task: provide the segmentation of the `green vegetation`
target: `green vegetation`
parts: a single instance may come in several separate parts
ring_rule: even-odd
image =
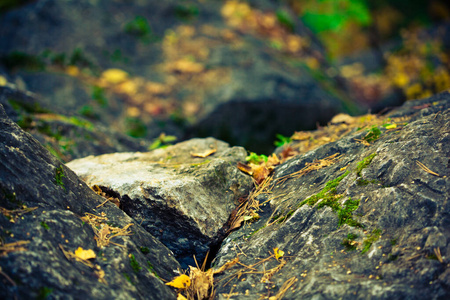
[[[147,132],[147,127],[141,119],[129,117],[125,119],[126,133],[130,136],[136,138],[141,138],[146,136]]]
[[[24,69],[32,71],[41,71],[45,69],[45,63],[41,57],[34,55],[29,54],[19,51],[14,51],[3,57],[2,56],[2,61],[6,68],[11,69]]]
[[[269,161],[268,160],[268,157],[265,155],[259,155],[253,152],[249,152],[251,153],[246,157],[246,161],[250,163],[258,164]]]
[[[347,238],[343,239],[343,242],[341,243],[345,248],[346,251],[352,251],[356,250],[357,246],[357,244],[358,243],[354,242],[358,236],[358,235],[350,233],[348,233]]]
[[[130,265],[133,270],[135,273],[139,273],[139,272],[142,268],[139,264],[135,258],[133,254],[131,254],[129,255],[130,261]]]
[[[294,32],[295,27],[295,23],[291,16],[286,10],[282,9],[278,9],[276,12],[277,19],[280,24],[285,27],[288,31],[293,32]]]
[[[351,197],[343,204],[343,207],[338,208],[338,213],[339,221],[338,225],[339,227],[344,224],[348,224],[349,226],[356,227],[362,227],[362,225],[358,222],[353,219],[353,214],[352,216],[353,211],[357,209],[359,205],[360,201],[361,200],[352,200]]]
[[[357,165],[356,171],[358,176],[362,176],[361,175],[362,170],[368,166],[376,155],[378,153],[373,153],[365,158],[360,162]]]
[[[64,187],[64,182],[62,180],[63,177],[65,177],[64,171],[62,165],[59,166],[59,167],[55,169],[55,178],[56,184],[60,186],[65,190],[66,190],[65,185]]]
[[[301,16],[302,20],[311,28],[316,32],[332,31],[337,32],[345,28],[349,24],[356,24],[365,26],[370,25],[371,21],[370,13],[365,0],[343,0],[339,1],[331,0],[322,0],[320,1],[307,1],[303,2],[303,13]]]
[[[379,138],[381,134],[381,131],[377,126],[373,125],[369,130],[368,128],[368,132],[366,135],[363,139],[369,143],[373,142]]]
[[[276,134],[276,138],[279,139],[275,141],[274,144],[276,147],[280,147],[291,142],[291,138],[290,137],[286,137],[280,134]]]
[[[44,229],[49,230],[50,228],[46,222],[45,221],[41,221],[40,224]]]
[[[92,86],[92,90],[91,95],[92,99],[93,99],[102,107],[107,107],[108,103],[108,101],[105,95],[104,89],[98,86]]]
[[[152,273],[155,277],[160,279],[159,275],[158,275],[154,269],[154,268],[150,261],[147,261],[148,267],[148,271]]]
[[[161,133],[159,137],[154,139],[152,143],[149,147],[149,150],[152,150],[160,148],[164,148],[170,145],[177,140],[177,136],[167,135],[165,133]]]
[[[323,199],[321,203],[317,208],[320,208],[326,205],[328,206],[332,205],[338,200],[343,197],[337,195],[336,188],[339,184],[341,180],[347,176],[351,172],[347,171],[347,172],[335,179],[331,180],[326,183],[324,188],[317,194],[310,197],[306,199],[300,203],[299,207],[303,206],[304,204],[308,204],[309,206],[313,206],[321,199]]]
[[[189,21],[193,19],[199,15],[199,10],[197,6],[190,4],[180,4],[175,7],[175,16],[179,19],[183,21]]]
[[[147,254],[151,252],[150,251],[148,247],[144,247],[142,246],[141,245],[140,250],[143,254]]]
[[[364,239],[363,243],[363,247],[362,254],[368,251],[374,242],[378,240],[380,238],[382,231],[379,229],[375,229]]]
[[[126,273],[122,273],[125,278],[130,284],[134,285],[136,284],[132,281],[130,276],[128,276],[130,275]]]
[[[53,291],[53,289],[48,287],[41,287],[39,290],[38,294],[36,298],[36,299],[40,300],[44,300],[48,298],[51,294]]]
[[[124,25],[124,30],[126,33],[136,37],[142,42],[147,44],[148,43],[157,41],[158,39],[154,34],[148,21],[145,17],[141,16],[136,16],[135,18]],[[116,58],[122,58],[120,50],[116,53],[117,49],[114,53]]]

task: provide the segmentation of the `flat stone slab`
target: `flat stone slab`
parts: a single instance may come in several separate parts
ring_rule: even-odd
[[[229,147],[227,143],[211,138],[194,139],[165,148],[145,153],[119,153],[91,156],[73,161],[66,164],[90,186],[96,185],[112,195],[120,199],[120,208],[173,251],[182,265],[193,264],[193,254],[198,259],[202,259],[206,254],[210,246],[219,236],[231,213],[238,203],[239,198],[246,195],[253,184],[252,179],[236,169],[236,163],[245,161],[247,151],[240,147]]]

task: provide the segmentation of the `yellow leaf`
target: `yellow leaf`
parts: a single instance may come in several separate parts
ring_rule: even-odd
[[[102,73],[101,78],[103,79],[109,83],[113,84],[117,84],[127,80],[128,76],[128,73],[120,69],[108,69]]]
[[[384,128],[389,129],[393,129],[397,128],[397,124],[391,124],[389,125],[388,125]]]
[[[277,249],[279,248],[274,248],[273,251],[274,249],[274,253],[275,257],[277,260],[284,255],[284,251]]]
[[[183,296],[183,295],[179,293],[177,296],[177,300],[187,300],[187,298]]]
[[[75,251],[75,255],[79,258],[86,260],[95,258],[96,256],[95,252],[91,249],[84,250],[82,247],[80,247]]]
[[[189,287],[190,285],[190,280],[189,276],[188,276],[184,274],[181,275],[176,277],[170,282],[169,282],[165,284],[179,289],[185,289]]]

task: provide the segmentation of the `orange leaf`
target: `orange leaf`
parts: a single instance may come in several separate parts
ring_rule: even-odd
[[[240,162],[238,162],[237,165],[238,169],[247,174],[252,175],[253,173],[252,167],[249,166]]]
[[[216,149],[211,149],[198,153],[192,153],[192,152],[190,153],[192,157],[197,157],[204,158],[216,152],[218,150]]]

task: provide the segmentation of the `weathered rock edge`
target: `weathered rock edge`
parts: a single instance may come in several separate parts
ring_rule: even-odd
[[[446,92],[420,101],[412,101],[390,113],[387,117],[402,117],[405,121],[398,121],[397,128],[389,129],[381,128],[380,138],[368,145],[358,142],[368,134],[366,130],[355,131],[335,142],[330,143],[292,159],[277,167],[274,174],[270,193],[262,193],[257,199],[261,203],[269,200],[269,205],[263,206],[260,212],[261,219],[234,232],[225,240],[216,258],[215,267],[217,268],[238,257],[243,265],[236,265],[216,278],[216,293],[219,299],[228,299],[231,293],[235,299],[258,299],[277,295],[286,283],[294,283],[285,292],[284,299],[447,299],[450,294],[450,249],[448,245],[450,238],[450,197],[449,188],[450,166],[450,94]],[[336,153],[341,157],[332,165],[302,176],[291,175],[313,162],[330,156]],[[284,251],[284,256],[277,261],[273,256],[263,264],[253,265],[275,252],[274,247]],[[304,201],[315,195],[320,195],[312,207]],[[420,163],[429,168],[434,175],[420,167]],[[272,275],[264,278],[262,273]]]
[[[113,204],[108,202],[97,208],[105,199],[96,194],[69,169],[48,152],[30,135],[22,130],[6,116],[4,109],[0,104],[0,206],[2,210],[0,216],[0,272],[0,299],[32,299],[50,297],[54,299],[172,299],[176,298],[172,290],[163,283],[157,276],[166,280],[173,278],[180,266],[170,251],[136,222]],[[116,237],[110,240],[117,244],[111,244],[101,249],[96,245],[94,232],[90,225],[79,219],[87,213],[106,216],[108,225],[122,228],[131,223],[132,235]],[[97,256],[92,262],[96,267],[92,268],[74,260],[67,260],[61,248],[73,252],[79,247],[94,250]],[[102,271],[107,284],[100,282],[98,278]],[[29,212],[21,211],[26,207],[36,209]],[[7,245],[13,249],[8,251]]]

